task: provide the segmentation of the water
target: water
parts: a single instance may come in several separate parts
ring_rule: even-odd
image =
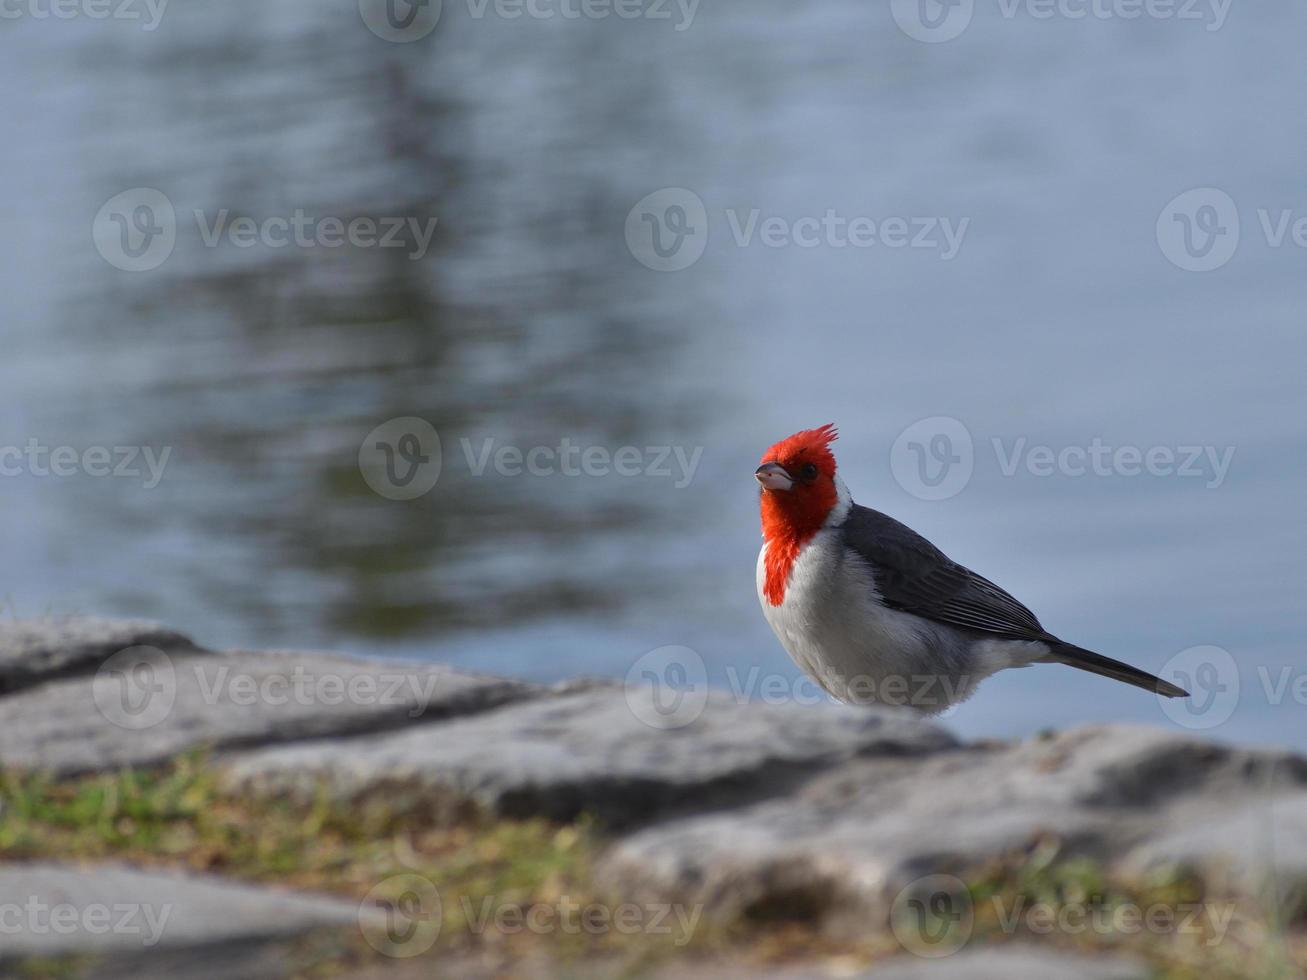
[[[1301,703],[1266,692],[1302,675],[1304,414],[1303,248],[1269,245],[1256,212],[1307,208],[1300,178],[1305,92],[1293,84],[1305,11],[1238,5],[1223,22],[1037,19],[984,2],[956,41],[926,45],[904,36],[882,4],[702,3],[692,21],[503,18],[448,1],[435,33],[414,45],[385,44],[366,29],[353,2],[213,0],[168,6],[156,31],[121,21],[2,20],[6,263],[0,271],[0,446],[138,446],[171,451],[162,480],[14,475],[0,481],[8,555],[0,592],[11,614],[91,612],[158,617],[213,645],[304,646],[431,658],[544,680],[586,673],[622,676],[644,651],[674,643],[698,650],[715,685],[753,690],[772,676],[788,691],[799,675],[760,619],[752,581],[758,529],[751,473],[763,448],[797,428],[838,421],[842,470],[857,499],[895,515],[1016,594],[1066,638],[1155,670],[1189,646],[1219,645],[1236,658],[1242,691],[1217,737],[1307,745]],[[1061,668],[1039,667],[994,678],[948,722],[966,735],[1008,735],[1095,720],[1176,724],[1150,696]],[[235,216],[436,219],[430,250],[416,261],[404,249],[205,246],[204,233],[223,211]],[[692,478],[474,474],[482,449],[559,445],[678,449],[698,460]],[[441,434],[445,462],[435,489],[415,502],[388,501],[368,488],[356,460],[365,433],[403,415],[428,419]],[[1158,248],[1157,215],[1181,191],[1212,186],[1238,202],[1243,234],[1235,258],[1213,273],[1182,272]],[[157,270],[122,273],[97,253],[90,229],[101,204],[140,185],[165,192],[178,213],[177,249]],[[692,190],[705,205],[709,231],[704,257],[682,272],[651,272],[626,250],[623,227],[636,200],[668,186]],[[1235,448],[1226,476],[1032,475],[1025,449],[1091,446]],[[967,221],[956,255],[914,247],[763,244],[763,221],[824,217]],[[890,446],[909,425],[932,416],[958,419],[974,444],[974,474],[958,494],[924,501],[893,474]],[[755,238],[738,243],[756,209]]]

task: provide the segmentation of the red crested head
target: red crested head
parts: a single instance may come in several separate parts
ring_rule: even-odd
[[[836,464],[830,445],[838,436],[835,425],[829,424],[818,428],[799,432],[775,444],[765,453],[755,475],[761,487],[762,532],[768,546],[765,594],[772,605],[779,605],[783,600],[790,569],[800,550],[820,529],[837,503]]]
[[[792,476],[796,479],[804,478],[811,479],[820,473],[832,481],[836,470],[836,462],[829,446],[838,438],[838,432],[834,424],[828,424],[818,428],[800,431],[775,444],[764,453],[761,460],[761,464],[775,463],[787,470],[793,470]],[[804,468],[809,466],[816,468],[804,475]]]

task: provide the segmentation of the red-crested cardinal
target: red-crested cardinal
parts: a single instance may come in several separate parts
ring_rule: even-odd
[[[830,444],[838,437],[835,427],[830,425],[797,433],[767,449],[755,474],[759,485],[763,540],[757,564],[757,588],[766,619],[793,660],[828,693],[843,702],[903,704],[934,714],[969,697],[981,680],[1002,669],[1038,663],[1060,663],[1128,683],[1168,697],[1188,697],[1187,691],[1143,671],[1061,640],[1044,629],[1032,613],[1003,589],[949,558],[919,534],[886,515],[854,503],[838,472]]]

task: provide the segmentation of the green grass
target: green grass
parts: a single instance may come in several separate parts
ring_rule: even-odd
[[[561,826],[541,820],[511,821],[465,818],[450,825],[418,810],[400,811],[384,798],[353,804],[332,800],[323,790],[309,807],[271,798],[239,798],[223,790],[213,767],[198,753],[153,771],[126,771],[61,780],[30,773],[0,773],[0,860],[13,861],[46,859],[67,862],[117,861],[219,874],[229,878],[326,893],[360,901],[396,876],[418,874],[436,886],[443,912],[438,940],[427,956],[492,952],[510,960],[543,941],[527,929],[507,933],[493,926],[535,907],[614,905],[618,899],[601,894],[594,884],[593,861],[602,839],[587,819]],[[598,951],[622,965],[680,949],[662,938],[559,931],[546,936],[550,956],[565,961]],[[306,960],[326,960],[317,973],[376,956],[360,934],[342,942],[329,942]],[[24,963],[25,976],[70,976],[65,960]]]
[[[1083,857],[1063,857],[1058,841],[1050,839],[1022,854],[971,872],[968,885],[975,912],[973,942],[1020,940],[1047,941],[1050,921],[1058,946],[1087,955],[1115,953],[1147,962],[1166,980],[1285,980],[1302,976],[1307,959],[1301,926],[1307,925],[1290,907],[1269,908],[1255,896],[1210,891],[1202,876],[1180,866],[1160,866],[1143,875],[1130,877],[1109,874],[1097,861]]]
[[[201,756],[187,756],[158,771],[126,771],[57,782],[45,776],[9,772],[0,776],[0,794],[6,803],[0,815],[0,853],[9,861],[57,856],[68,861],[112,859],[220,872],[231,877],[347,893],[371,886],[380,877],[422,865],[438,877],[437,885],[532,889],[557,878],[584,877],[588,872],[590,830],[584,822],[564,828],[537,821],[432,826],[420,814],[397,812],[382,799],[358,806],[334,803],[322,792],[310,807],[295,807],[277,799],[245,800],[225,793]]]

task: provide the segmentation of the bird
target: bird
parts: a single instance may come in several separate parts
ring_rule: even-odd
[[[1187,691],[1142,670],[1065,641],[1046,630],[1032,612],[1001,587],[951,559],[921,535],[886,514],[855,503],[839,473],[831,445],[839,436],[834,424],[795,433],[768,448],[754,474],[759,485],[763,542],[756,565],[757,588],[765,619],[795,663],[835,699],[844,703],[902,705],[927,715],[941,714],[970,697],[982,680],[1001,670],[1045,663],[1062,664],[1139,687],[1170,699],[1188,697]]]

